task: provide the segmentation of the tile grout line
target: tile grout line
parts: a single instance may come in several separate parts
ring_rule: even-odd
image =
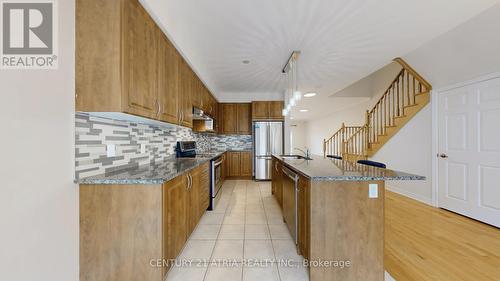
[[[270,226],[269,225],[269,221],[267,216],[267,212],[262,200],[262,191],[260,186],[259,185],[259,190],[263,206],[264,214],[266,218],[266,224],[269,232],[269,236],[271,244],[273,251],[275,263],[277,260],[276,252],[271,234]],[[279,270],[278,266],[276,263],[276,268],[278,276],[279,281],[282,281]]]
[[[228,206],[226,206],[224,210],[224,216],[222,221],[220,225],[219,232],[218,230],[217,236],[215,240],[215,243],[208,261],[207,267],[204,274],[203,281],[205,281],[207,277],[208,273],[208,271],[212,262],[212,258],[214,254],[216,247],[218,243],[220,234],[222,229],[223,223],[227,213],[227,210]],[[233,195],[234,194],[231,194],[231,199]],[[221,196],[223,195],[222,193]],[[221,188],[223,188],[222,186]]]
[[[244,223],[243,232],[243,260],[245,260],[245,254],[246,236],[246,225],[247,207],[248,191],[247,184],[245,184],[245,207],[243,223]],[[244,277],[244,265],[242,264],[241,280],[243,281]]]

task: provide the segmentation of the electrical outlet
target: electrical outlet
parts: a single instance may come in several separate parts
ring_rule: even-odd
[[[378,198],[378,184],[369,184],[369,198]]]
[[[107,158],[108,157],[112,157],[116,156],[116,145],[114,144],[110,144],[106,145]]]

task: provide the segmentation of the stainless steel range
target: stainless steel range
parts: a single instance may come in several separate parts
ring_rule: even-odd
[[[210,153],[196,153],[196,142],[192,141],[177,141],[176,153],[177,157],[184,158],[206,158],[210,159],[210,202],[208,210],[214,210],[217,203],[220,198],[221,194],[222,182],[221,173],[222,165],[222,158],[221,153],[216,152]]]

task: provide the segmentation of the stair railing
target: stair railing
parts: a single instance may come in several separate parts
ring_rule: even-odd
[[[432,91],[432,86],[400,57],[393,60],[403,67],[371,110],[366,110],[366,124],[345,140],[344,149],[341,153],[353,156],[353,158],[362,158],[368,156],[368,150],[373,144],[378,142],[380,136],[385,135],[388,127],[395,126],[395,119],[404,116],[405,108],[416,105],[416,96],[428,92]]]
[[[345,150],[345,145],[346,141],[360,129],[363,127],[361,126],[346,126],[343,122],[342,126],[334,135],[327,139],[324,139],[323,146],[324,156],[331,155],[342,156]]]

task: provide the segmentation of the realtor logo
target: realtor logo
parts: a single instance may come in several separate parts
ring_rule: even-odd
[[[39,1],[35,2],[13,1],[1,1],[2,26],[1,63],[1,68],[8,69],[53,69],[57,68],[57,44],[55,5],[55,1]]]

